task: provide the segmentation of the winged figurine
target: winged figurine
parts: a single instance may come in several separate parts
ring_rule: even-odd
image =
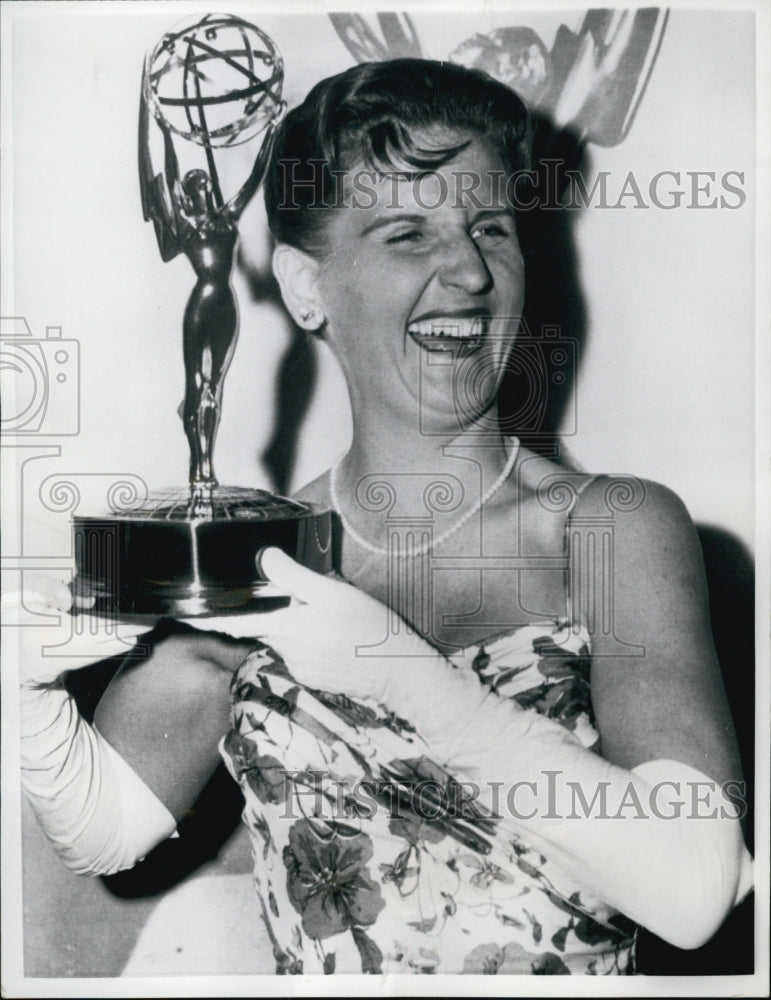
[[[205,146],[209,170],[192,169],[181,178],[171,129],[161,116],[151,114],[148,98],[149,67],[146,63],[142,82],[139,119],[139,176],[144,219],[153,223],[162,260],[169,261],[182,252],[188,257],[197,279],[187,304],[183,324],[184,355],[186,382],[181,414],[191,453],[190,482],[202,495],[217,485],[212,465],[212,450],[220,415],[223,382],[235,348],[238,329],[238,310],[230,279],[238,240],[238,220],[262,181],[270,154],[275,124],[270,121],[250,174],[238,192],[224,203],[211,149]],[[157,173],[153,166],[150,148],[151,119],[155,121],[163,138],[163,170]]]
[[[535,30],[527,26],[499,27],[487,33],[475,33],[449,54],[449,61],[485,71],[514,90],[530,105],[551,118],[556,129],[571,129],[580,139],[604,146],[615,146],[625,138],[642,99],[660,47],[668,17],[667,9],[650,7],[633,11],[604,8],[589,9],[576,33],[563,24],[557,30],[552,48],[548,49]],[[407,14],[377,14],[377,23],[358,14],[330,14],[330,19],[345,46],[358,62],[421,56],[422,50],[416,29]]]
[[[382,12],[377,14],[377,28],[373,27],[361,14],[343,13],[330,13],[329,17],[338,34],[357,62],[378,61],[399,58],[423,58],[422,49],[412,21],[408,15],[391,12]]]

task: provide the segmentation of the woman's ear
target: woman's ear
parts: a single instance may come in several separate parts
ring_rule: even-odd
[[[276,246],[273,255],[273,271],[280,288],[284,302],[295,322],[303,328],[312,332],[318,331],[326,322],[326,318],[317,288],[319,262],[311,256],[289,245],[281,243]]]

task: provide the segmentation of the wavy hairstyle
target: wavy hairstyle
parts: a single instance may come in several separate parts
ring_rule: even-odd
[[[449,63],[416,59],[400,59],[362,64],[317,83],[301,105],[289,112],[278,128],[265,181],[265,196],[269,225],[275,239],[315,256],[324,253],[326,221],[335,204],[336,177],[359,162],[374,170],[403,171],[405,164],[424,173],[452,160],[469,142],[446,147],[421,148],[415,144],[414,132],[437,127],[479,134],[490,142],[513,173],[530,168],[532,127],[525,104],[511,89],[481,72]]]

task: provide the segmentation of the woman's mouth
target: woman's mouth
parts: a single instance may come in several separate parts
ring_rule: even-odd
[[[489,330],[491,319],[490,315],[458,316],[447,315],[414,321],[408,324],[407,331],[410,336],[421,348],[439,351],[454,351],[459,357],[480,347]]]

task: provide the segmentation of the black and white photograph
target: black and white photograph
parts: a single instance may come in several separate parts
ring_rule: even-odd
[[[769,258],[768,7],[741,3],[603,8],[574,3],[417,4],[393,11],[372,4],[174,0],[23,0],[3,5],[0,102],[2,471],[2,992],[6,997],[360,995],[767,996],[769,985]]]

